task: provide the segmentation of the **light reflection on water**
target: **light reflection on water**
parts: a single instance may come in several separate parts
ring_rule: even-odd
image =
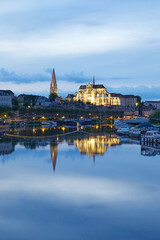
[[[157,152],[153,156],[141,155],[142,151],[139,140],[124,138],[118,138],[114,133],[93,136],[80,133],[51,140],[20,140],[6,139],[0,141],[0,227],[1,239],[114,239],[159,239],[160,235],[159,225],[160,215],[160,208],[159,204],[160,198],[160,157]],[[150,151],[154,151],[153,146]]]

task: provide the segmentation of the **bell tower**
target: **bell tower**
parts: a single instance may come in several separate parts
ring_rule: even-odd
[[[57,85],[55,71],[53,67],[52,79],[51,77],[50,91],[50,94],[53,93],[57,94]]]

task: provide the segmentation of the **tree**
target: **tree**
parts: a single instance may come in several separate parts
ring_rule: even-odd
[[[55,99],[57,96],[57,94],[55,93],[50,93],[49,98],[49,99],[51,102],[55,101]]]
[[[12,105],[14,106],[18,106],[19,104],[18,100],[15,98],[13,98],[12,101]]]
[[[140,96],[136,96],[137,100],[137,104],[138,106],[141,105],[141,97]]]

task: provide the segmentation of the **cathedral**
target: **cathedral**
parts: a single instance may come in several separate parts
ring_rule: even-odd
[[[91,104],[98,105],[102,105],[107,106],[108,104],[108,93],[104,85],[100,84],[95,84],[95,79],[93,76],[93,82],[91,85],[90,83],[86,85],[81,85],[78,92],[75,93],[75,97],[74,100],[77,101],[79,100],[85,103],[90,102]]]
[[[78,92],[76,92],[74,98],[72,98],[76,101],[80,101],[79,100],[85,103],[90,103],[96,105],[110,106],[117,105],[115,106],[132,107],[136,107],[137,103],[137,97],[133,95],[125,95],[113,93],[108,93],[108,92],[104,86],[103,84],[95,84],[95,79],[93,76],[93,83],[91,84],[81,85]]]
[[[57,85],[55,71],[53,68],[52,78],[51,79],[50,90],[50,94],[53,93],[57,95]]]

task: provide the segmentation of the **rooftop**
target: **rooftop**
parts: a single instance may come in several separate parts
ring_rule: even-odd
[[[111,97],[115,97],[126,98],[133,98],[137,96],[132,95],[123,95],[119,93],[110,93],[111,95]]]
[[[91,85],[93,89],[104,88],[105,88],[103,84],[93,84],[95,85]],[[86,89],[87,85],[82,85],[81,84],[80,89]]]

